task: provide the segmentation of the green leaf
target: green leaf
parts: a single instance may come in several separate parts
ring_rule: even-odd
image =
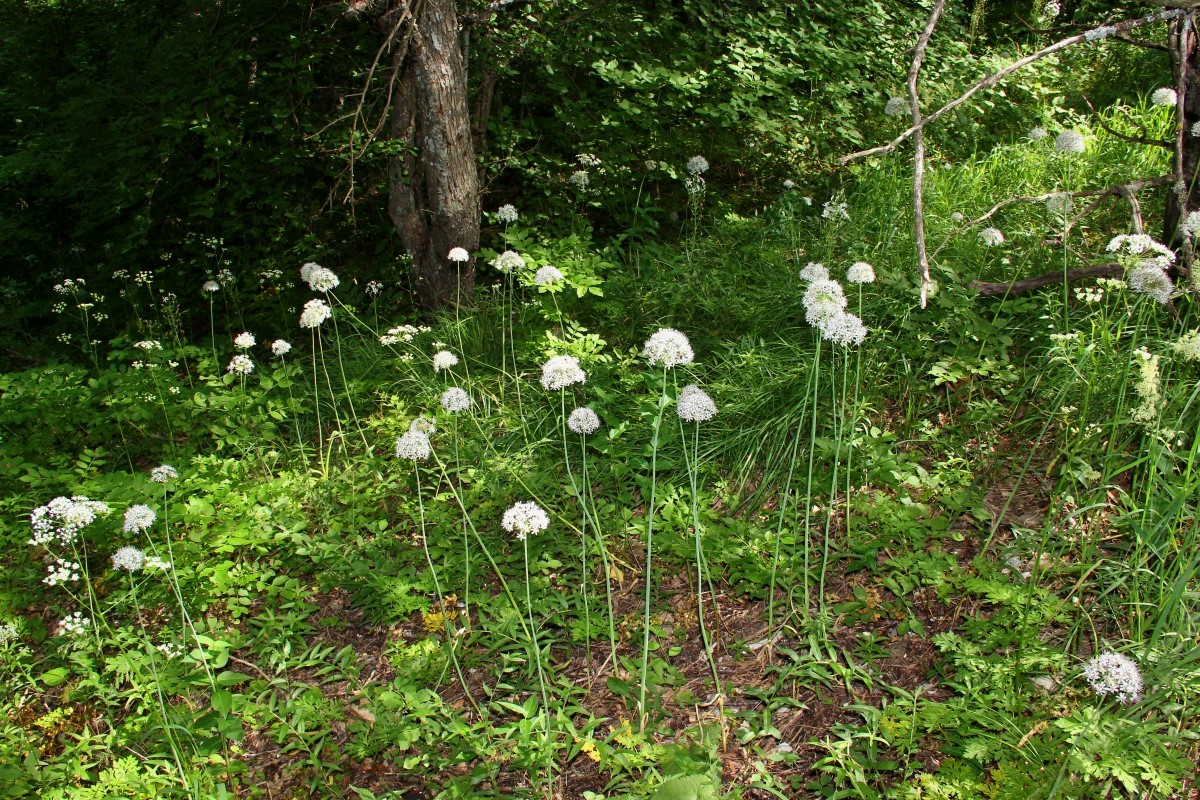
[[[660,786],[653,796],[653,800],[709,800],[716,797],[716,787],[710,776],[706,774],[694,774],[696,775],[678,776],[670,778]]]
[[[232,710],[233,698],[232,693],[226,690],[219,690],[214,692],[211,698],[211,705],[214,710],[223,714],[227,714]]]
[[[60,667],[48,671],[40,676],[40,680],[48,687],[53,687],[58,686],[65,682],[69,676],[69,670],[64,667]]]
[[[223,686],[231,686],[251,680],[251,676],[242,673],[231,671],[224,671],[216,676],[216,684]]]

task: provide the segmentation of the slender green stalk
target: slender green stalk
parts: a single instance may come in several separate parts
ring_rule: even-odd
[[[163,729],[169,745],[182,782],[185,787],[189,785],[180,748],[172,732],[172,727],[167,712],[156,663],[156,651],[145,627],[138,597],[136,582],[131,570],[129,574],[131,592],[136,616],[148,649],[147,655],[154,683],[154,689],[160,713],[163,723]]]
[[[364,453],[371,454],[373,449],[369,443],[355,409],[350,383],[347,378],[345,370],[340,334],[338,327],[337,315],[331,314],[334,331],[334,336],[340,376],[341,376],[344,390],[353,420],[364,446]],[[336,304],[342,308],[346,307],[334,295],[330,294]]]
[[[722,696],[720,678],[715,660],[711,638],[706,624],[703,595],[706,582],[705,568],[706,560],[704,555],[701,524],[699,514],[698,476],[700,427],[699,422],[694,423],[694,432],[692,452],[688,453],[686,432],[683,419],[679,418],[679,422],[690,486],[696,570],[696,588],[698,624],[706,657],[714,682],[714,690],[719,700]],[[709,579],[710,595],[715,599]]]
[[[587,549],[587,513],[586,504],[575,478],[570,462],[567,432],[567,418],[565,402],[566,388],[560,388],[560,425],[566,469],[573,493],[583,512],[582,516],[580,536],[581,548],[581,590],[583,603],[585,646],[585,654],[589,675],[592,671],[590,612],[588,585],[590,574]]]
[[[596,539],[604,573],[608,611],[608,622],[610,646],[610,662],[615,669],[617,662],[617,649],[615,627],[615,612],[612,593],[612,580],[611,569],[606,546],[596,510],[596,505],[593,492],[588,474],[588,465],[586,439],[586,435],[581,433],[580,438],[582,469],[582,479],[587,492],[587,499],[590,509],[585,504],[585,513],[590,513],[592,520],[592,526]]]
[[[804,574],[803,579],[804,601],[803,617],[808,618],[811,613],[811,536],[810,523],[812,504],[812,490],[816,445],[818,394],[820,379],[820,358],[822,347],[822,340],[818,334],[814,358],[812,378],[810,382],[811,394],[809,452],[804,513],[804,553],[803,562]]]
[[[664,366],[658,407],[651,439],[652,448],[650,494],[646,515],[647,522],[644,613],[643,624],[643,643],[640,673],[638,706],[639,712],[639,730],[644,732],[648,716],[645,701],[648,677],[648,668],[651,630],[650,624],[652,593],[652,584],[653,524],[655,511],[657,459],[660,432],[663,414],[668,402],[666,376],[668,368]]]

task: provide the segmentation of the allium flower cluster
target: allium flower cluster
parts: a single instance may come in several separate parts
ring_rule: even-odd
[[[432,357],[432,365],[435,373],[450,369],[459,363],[459,358],[453,353],[447,350],[440,350]]]
[[[842,286],[836,281],[826,278],[812,281],[804,294],[803,302],[806,311],[805,316],[808,323],[814,327],[822,328],[846,308],[847,302]]]
[[[1196,329],[1184,334],[1178,341],[1172,344],[1172,349],[1186,360],[1200,361],[1200,329]]]
[[[151,480],[157,483],[164,484],[169,482],[178,478],[178,472],[173,466],[164,464],[160,466],[153,468],[150,475]]]
[[[708,171],[709,167],[709,162],[703,156],[695,155],[688,160],[686,164],[686,169],[688,173],[694,176],[698,176]]]
[[[398,438],[395,447],[395,456],[399,458],[415,461],[425,460],[431,455],[432,449],[428,433],[414,426]]]
[[[994,227],[989,227],[979,231],[977,235],[978,240],[986,246],[991,247],[1002,245],[1005,240],[1003,233],[998,229]]]
[[[848,205],[846,201],[836,202],[832,199],[823,203],[822,218],[830,220],[836,220],[849,221]]]
[[[688,384],[680,392],[677,399],[676,411],[679,418],[685,422],[692,422],[697,423],[710,420],[717,414],[717,408],[710,396],[695,384]]]
[[[152,527],[156,519],[156,513],[145,504],[139,504],[130,507],[125,513],[123,530],[127,533],[137,533],[145,531]]]
[[[273,354],[278,357],[281,357],[287,354],[292,350],[292,346],[287,340],[277,339],[272,343],[271,348]]]
[[[1044,139],[1049,135],[1045,128],[1039,126],[1033,128],[1027,132],[1026,137],[1030,140],[1035,142]]]
[[[467,250],[461,247],[456,247],[451,249],[448,255],[448,261],[463,263],[469,261],[470,255]]]
[[[458,387],[452,387],[445,390],[441,396],[440,403],[443,409],[451,413],[458,413],[466,410],[470,407],[471,401],[469,394],[463,389]]]
[[[510,224],[516,222],[519,217],[517,210],[513,204],[505,204],[499,208],[496,214],[499,222],[506,224]]]
[[[68,546],[76,539],[80,531],[92,522],[100,515],[107,515],[110,511],[109,507],[103,502],[91,500],[85,496],[60,496],[33,511],[30,517],[33,536],[29,544],[39,546],[46,546],[52,542]]]
[[[0,625],[0,647],[4,647],[19,638],[19,634],[17,626],[14,622],[7,622]]]
[[[318,298],[314,298],[306,302],[299,323],[302,328],[315,329],[332,316],[332,309],[325,301]]]
[[[313,291],[324,292],[328,292],[336,288],[340,285],[340,280],[333,271],[315,264],[308,274],[307,281],[310,287]]]
[[[552,265],[545,265],[537,270],[534,277],[536,286],[546,286],[561,281],[565,278],[564,274],[556,267]]]
[[[857,284],[866,284],[873,283],[876,278],[873,268],[869,263],[860,261],[851,265],[847,272],[847,282]]]
[[[1175,90],[1167,87],[1163,87],[1155,90],[1151,96],[1151,101],[1152,105],[1158,105],[1175,106],[1177,103],[1177,94]]]
[[[587,407],[581,407],[573,410],[569,416],[567,422],[568,427],[572,432],[584,435],[590,435],[598,430],[600,426],[600,421],[598,416],[595,411]]]
[[[1124,655],[1110,652],[1091,659],[1083,668],[1084,677],[1098,695],[1112,695],[1120,703],[1131,703],[1139,700],[1143,689],[1143,680],[1136,663]]]
[[[66,616],[59,622],[57,635],[71,637],[75,637],[86,633],[91,625],[91,620],[80,611],[76,611]]]
[[[141,570],[145,564],[146,560],[145,554],[141,549],[130,546],[125,546],[117,550],[111,558],[111,562],[114,569],[121,571],[136,572]]]
[[[560,355],[550,358],[543,366],[541,382],[544,389],[550,391],[562,389],[577,383],[585,383],[587,374],[580,368],[579,358],[568,355]]]
[[[234,346],[239,349],[247,350],[255,346],[256,342],[256,338],[252,333],[246,332],[242,332],[235,337],[234,342]]]
[[[907,100],[897,96],[892,96],[887,102],[884,109],[885,115],[891,117],[899,117],[907,115],[911,113],[910,107]]]
[[[516,503],[506,511],[502,518],[501,525],[507,531],[514,534],[518,540],[525,540],[530,535],[539,533],[549,527],[549,519],[545,511],[534,502],[530,501]]]
[[[1200,120],[1192,125],[1190,131],[1191,137],[1200,137]]]
[[[1146,234],[1122,234],[1111,239],[1106,248],[1108,252],[1131,255],[1142,255],[1148,253],[1153,253],[1152,259],[1164,268],[1175,262],[1176,256],[1172,250]]]
[[[1166,271],[1152,259],[1140,261],[1130,272],[1128,279],[1129,287],[1132,291],[1147,295],[1159,304],[1166,304],[1170,299],[1174,291],[1175,287]]]
[[[644,344],[643,355],[651,366],[660,365],[669,368],[689,364],[694,360],[694,352],[686,336],[681,332],[672,328],[661,328],[653,334]]]
[[[47,575],[41,583],[51,587],[55,586],[61,583],[77,581],[80,576],[81,564],[60,558],[56,558],[55,563],[47,567]]]
[[[373,280],[368,282],[365,288],[365,293],[372,297],[377,297],[382,291],[385,285],[379,281]]]
[[[819,280],[825,280],[829,279],[829,273],[827,268],[822,264],[818,262],[810,262],[799,272],[799,278],[807,282],[813,282]]]
[[[868,331],[865,325],[857,315],[845,311],[841,311],[825,323],[821,328],[823,338],[843,347],[856,346],[861,344],[866,338]]]
[[[202,291],[209,293],[214,293],[220,290],[220,284],[213,280],[208,280],[203,283],[202,287]]]
[[[589,172],[586,170],[575,170],[569,178],[570,183],[576,187],[576,188],[583,189],[587,188],[590,182]]]
[[[231,374],[242,376],[248,375],[253,372],[254,366],[253,362],[250,357],[244,354],[239,354],[232,357],[227,367],[227,372]]]
[[[795,188],[795,184],[794,180],[790,179],[785,179],[782,183],[783,188],[786,190],[791,190]]]
[[[1078,131],[1072,130],[1066,130],[1059,134],[1055,142],[1055,150],[1060,153],[1075,154],[1081,154],[1085,152],[1086,146],[1083,136]]]
[[[516,251],[506,250],[500,254],[489,263],[505,275],[521,269],[525,267],[525,261]]]

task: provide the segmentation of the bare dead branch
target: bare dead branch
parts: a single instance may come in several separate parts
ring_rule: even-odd
[[[1135,193],[1126,186],[1119,187],[1121,195],[1125,197],[1130,206],[1131,221],[1134,233],[1140,235],[1144,234],[1144,224],[1140,204]]]
[[[1179,211],[1178,218],[1181,222],[1187,219],[1189,211],[1189,193],[1185,177],[1184,137],[1189,133],[1185,130],[1186,114],[1185,108],[1187,87],[1189,82],[1189,63],[1188,52],[1190,31],[1196,11],[1190,11],[1173,26],[1168,42],[1177,77],[1176,92],[1176,133],[1174,145],[1175,162],[1174,191]],[[1195,253],[1192,237],[1184,234],[1182,242],[1183,267],[1189,275],[1193,273]]]
[[[1067,282],[1100,277],[1110,277],[1122,275],[1125,269],[1118,263],[1105,264],[1054,272],[1033,277],[1009,282],[993,282],[973,281],[969,286],[977,291],[980,297],[1008,296],[1030,292],[1044,287],[1063,283],[1065,278]]]
[[[1169,52],[1168,47],[1158,43],[1137,39],[1131,36],[1119,34],[1113,37],[1113,38],[1126,44],[1153,50],[1157,50],[1165,53]]]
[[[926,248],[923,208],[924,160],[925,151],[920,103],[917,86],[920,69],[926,48],[945,6],[946,0],[937,0],[924,29],[915,46],[907,83],[909,102],[915,133],[915,151],[913,184],[914,234],[921,277],[920,295],[922,308],[926,307],[931,281],[929,271],[929,260]]]
[[[1104,36],[1093,36],[1093,31],[1070,36],[1016,61],[1004,68],[978,81],[961,95],[922,120],[921,124],[909,128],[888,144],[849,154],[839,158],[842,165],[863,157],[892,152],[901,144],[916,133],[920,128],[933,122],[964,103],[981,90],[993,87],[1006,76],[1040,59],[1081,42],[1104,38]],[[1105,31],[1105,36],[1120,34],[1147,24],[1178,18],[1183,12],[1176,8],[1137,19],[1124,21],[1104,28],[1113,28],[1111,32]]]
[[[1170,150],[1173,146],[1171,142],[1145,137],[1140,137],[1119,133],[1108,126],[1096,110],[1088,97],[1084,94],[1083,98],[1085,102],[1094,115],[1097,122],[1102,129],[1111,135],[1119,139],[1132,143],[1144,145],[1161,147]],[[1145,133],[1144,127],[1142,132]]]

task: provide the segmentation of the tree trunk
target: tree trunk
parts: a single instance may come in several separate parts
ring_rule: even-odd
[[[409,255],[418,303],[423,310],[434,310],[448,303],[465,303],[472,294],[474,282],[474,253],[478,249],[480,225],[480,188],[470,124],[465,65],[459,39],[459,23],[454,0],[424,0],[417,16],[411,42],[396,71],[391,122],[392,136],[400,150],[389,159],[389,216]],[[451,248],[464,247],[473,258],[460,266],[447,259]]]
[[[1200,188],[1195,177],[1200,173],[1200,137],[1191,135],[1192,127],[1200,122],[1200,51],[1197,46],[1197,34],[1187,17],[1173,23],[1168,43],[1171,50],[1174,85],[1183,89],[1182,117],[1179,121],[1182,131],[1176,157],[1178,171],[1175,190],[1167,195],[1164,217],[1163,241],[1184,253],[1184,262],[1191,262],[1192,250],[1189,243],[1185,243],[1181,225],[1185,211],[1200,210]],[[1186,267],[1191,269],[1190,281],[1193,291],[1200,291],[1200,272],[1193,263],[1187,263]]]

